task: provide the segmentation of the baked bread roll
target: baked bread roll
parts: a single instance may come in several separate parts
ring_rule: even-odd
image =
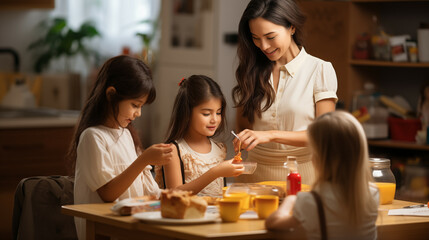
[[[207,206],[207,202],[202,198],[197,196],[193,196],[190,191],[172,190],[163,190],[161,193],[161,215],[163,218],[184,219],[196,219],[204,217]]]

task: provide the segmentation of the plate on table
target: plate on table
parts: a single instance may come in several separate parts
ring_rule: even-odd
[[[195,219],[181,219],[163,218],[160,211],[156,211],[154,212],[142,212],[134,214],[133,217],[145,222],[150,223],[170,224],[171,225],[181,225],[198,224],[214,222],[219,218],[219,213],[207,212],[203,218]]]

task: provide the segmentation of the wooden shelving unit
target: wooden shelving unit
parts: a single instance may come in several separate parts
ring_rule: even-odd
[[[429,22],[429,0],[363,0],[335,1],[301,0],[300,4],[307,17],[305,28],[306,36],[304,46],[307,52],[312,55],[332,63],[336,71],[338,82],[338,89],[337,93],[339,100],[343,102],[346,110],[351,111],[352,100],[355,93],[362,90],[365,83],[370,82],[384,95],[392,97],[398,95],[407,99],[412,107],[416,108],[421,87],[429,81],[429,63],[415,62],[400,62],[353,59],[352,53],[355,46],[356,38],[364,33],[371,35],[376,33],[380,25],[386,33],[393,36],[407,34],[416,40],[417,30],[422,22]],[[411,142],[405,142],[389,140],[368,140],[370,157],[382,157],[389,158],[396,172],[402,171],[398,176],[398,186],[408,190],[413,190],[410,183],[413,179],[417,179],[415,175],[409,174],[409,169],[416,167],[425,172],[429,163],[429,145],[421,145]],[[402,194],[403,199],[415,200],[412,195]],[[397,166],[403,166],[401,171]],[[405,174],[400,178],[400,174]],[[426,179],[426,174],[422,178]]]
[[[408,62],[392,62],[386,61],[366,60],[357,60],[353,59],[349,61],[350,65],[359,66],[365,66],[384,67],[394,67],[413,68],[429,68],[429,63],[424,63],[416,62],[418,63]]]
[[[370,146],[379,147],[392,148],[403,149],[414,150],[425,151],[429,151],[429,145],[418,144],[413,142],[408,142],[389,140],[368,140],[368,145]]]

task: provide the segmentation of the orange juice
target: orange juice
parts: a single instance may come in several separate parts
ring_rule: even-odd
[[[379,188],[380,200],[380,204],[391,204],[394,198],[396,186],[397,185],[393,183],[381,182],[375,182],[376,186]]]

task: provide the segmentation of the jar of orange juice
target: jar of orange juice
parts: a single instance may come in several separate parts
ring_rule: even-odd
[[[369,160],[373,178],[376,184],[379,189],[380,199],[380,204],[391,204],[393,200],[395,195],[396,185],[396,181],[394,176],[390,168],[390,160],[385,158],[370,158]]]

